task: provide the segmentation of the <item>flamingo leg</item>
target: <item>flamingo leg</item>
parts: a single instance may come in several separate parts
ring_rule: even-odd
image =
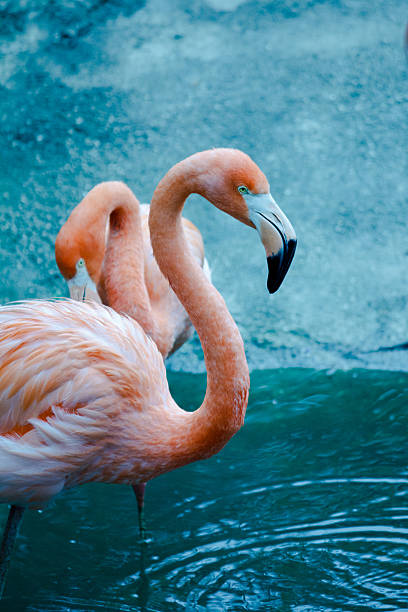
[[[144,511],[144,498],[146,483],[139,483],[132,486],[134,492],[137,500],[138,510],[139,526],[141,538],[144,540],[145,538],[145,534]]]
[[[2,598],[11,557],[15,542],[15,541],[24,512],[24,507],[15,505],[11,505],[1,544],[0,553],[0,599]]]

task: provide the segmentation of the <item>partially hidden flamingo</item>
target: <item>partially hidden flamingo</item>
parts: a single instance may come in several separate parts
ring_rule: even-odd
[[[68,285],[71,298],[78,300],[88,299],[100,302],[134,318],[154,341],[165,359],[179,348],[192,334],[193,326],[185,310],[160,270],[153,255],[148,224],[149,205],[140,203],[128,186],[118,180],[97,184],[73,210],[57,235],[55,246],[55,255],[57,264]],[[190,252],[210,279],[209,267],[204,255],[204,247],[201,233],[190,221],[182,216],[182,224]],[[145,483],[133,484],[138,506],[140,532],[144,532],[143,515]]]
[[[63,489],[92,481],[133,484],[142,483],[175,468],[216,454],[242,426],[248,401],[249,374],[241,336],[221,296],[208,280],[187,245],[181,215],[184,203],[190,193],[198,193],[220,209],[258,231],[266,251],[269,273],[267,286],[271,294],[278,289],[290,265],[296,246],[295,230],[271,196],[267,179],[255,163],[244,153],[231,149],[215,149],[195,154],[174,166],[161,180],[154,193],[150,209],[149,224],[154,255],[160,268],[189,315],[202,343],[207,374],[207,387],[204,401],[195,412],[186,412],[177,405],[170,395],[163,359],[155,344],[136,321],[109,308],[92,302],[56,301],[30,301],[0,307],[0,501],[12,503],[1,549],[0,580],[2,589],[15,535],[25,507],[40,508]],[[236,253],[234,257],[245,259],[245,253]]]
[[[55,253],[57,264],[68,285],[71,298],[79,300],[90,299],[100,302],[130,316],[140,323],[146,333],[153,339],[164,358],[172,354],[191,336],[193,328],[187,313],[160,270],[153,255],[148,225],[149,205],[140,203],[128,186],[118,180],[97,184],[73,210],[57,235],[55,246]],[[209,267],[204,255],[204,246],[200,232],[190,221],[183,217],[182,222],[188,246],[193,256],[209,277]]]

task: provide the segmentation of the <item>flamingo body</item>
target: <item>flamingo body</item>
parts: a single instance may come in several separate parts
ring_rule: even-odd
[[[79,303],[69,300],[56,302],[34,301],[0,308],[0,344],[3,350],[0,359],[0,499],[18,504],[39,506],[64,488],[91,481],[126,483],[144,482],[171,467],[172,447],[177,446],[177,440],[168,435],[169,419],[177,421],[188,414],[177,407],[170,396],[163,361],[154,343],[146,335],[138,323],[107,308],[89,303]]]
[[[200,193],[214,204],[258,230],[269,258],[276,257],[270,266],[281,283],[293,256],[294,231],[292,227],[271,197],[265,176],[248,156],[239,151],[225,149],[202,152],[184,160],[168,172],[155,190],[149,216],[149,225],[153,252],[159,267],[190,317],[202,343],[207,371],[207,391],[202,405],[193,412],[186,412],[176,405],[170,394],[161,352],[136,320],[97,303],[68,300],[23,302],[0,307],[0,500],[23,506],[41,506],[62,489],[87,482],[142,484],[162,473],[218,452],[242,426],[248,401],[249,375],[242,338],[221,296],[206,277],[199,259],[193,254],[181,216],[184,201],[190,192]],[[119,243],[114,241],[127,217],[123,207],[115,208],[110,229],[112,243],[107,251],[114,255]],[[131,265],[139,265],[143,259],[130,257]],[[129,246],[141,250],[140,242]],[[238,179],[233,173],[238,166]]]
[[[63,231],[55,247],[60,269],[69,281],[85,279],[98,300],[97,285],[112,298],[118,311],[129,313],[126,317],[99,303],[67,301],[34,301],[0,307],[0,502],[13,502],[0,548],[0,595],[1,599],[13,546],[25,506],[40,507],[64,488],[95,481],[133,484],[141,514],[145,483],[159,474],[217,453],[243,425],[248,400],[249,374],[242,339],[224,301],[205,275],[199,237],[195,233],[192,245],[188,240],[189,231],[195,231],[182,220],[183,204],[190,193],[200,193],[213,204],[258,231],[266,252],[269,272],[267,287],[271,293],[278,289],[290,265],[296,245],[294,230],[271,196],[266,177],[249,157],[237,150],[220,149],[198,153],[171,168],[154,191],[149,216],[149,226],[152,248],[158,267],[189,316],[201,340],[207,372],[207,391],[202,405],[192,413],[180,409],[170,395],[162,356],[172,350],[185,331],[182,325],[170,345],[151,309],[156,297],[160,304],[159,277],[150,298],[144,279],[145,268],[158,274],[146,242],[129,240],[132,228],[141,228],[140,209],[133,216],[116,186],[106,202],[109,212],[109,228],[106,232],[106,217],[89,218],[88,237],[84,242],[76,235],[66,258],[58,259],[71,236]],[[128,231],[127,249],[123,249],[123,229]],[[130,299],[132,290],[141,293],[137,301]],[[125,264],[123,276],[117,273],[121,260]],[[138,519],[143,534],[142,515]]]

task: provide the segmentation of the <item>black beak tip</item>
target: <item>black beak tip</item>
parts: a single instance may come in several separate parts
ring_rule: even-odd
[[[283,249],[275,255],[267,257],[268,271],[267,288],[270,294],[275,293],[279,288],[283,279],[281,274],[283,254]]]
[[[267,286],[267,288],[269,292],[269,294],[273,294],[274,293],[279,289],[280,285],[280,283],[275,283],[273,280],[272,281],[268,275]]]
[[[297,241],[292,239],[287,242],[287,248],[280,250],[277,254],[267,257],[268,271],[267,288],[270,294],[274,293],[278,290],[282,283],[291,264],[296,249]]]

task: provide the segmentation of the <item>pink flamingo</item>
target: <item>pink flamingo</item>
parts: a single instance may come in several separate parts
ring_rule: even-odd
[[[94,187],[74,209],[58,234],[55,245],[56,260],[62,275],[66,279],[71,297],[76,300],[91,299],[109,306],[119,312],[127,314],[140,323],[144,330],[155,342],[164,358],[172,354],[191,336],[193,328],[188,315],[160,270],[153,256],[148,225],[149,205],[141,205],[131,190],[123,182],[103,182]],[[189,250],[209,277],[209,269],[204,254],[204,247],[200,232],[189,220],[181,218]]]
[[[207,371],[207,389],[203,404],[193,413],[179,408],[170,395],[162,355],[137,322],[106,307],[90,302],[56,301],[29,301],[0,308],[0,501],[12,503],[0,553],[0,586],[2,590],[14,540],[24,507],[40,507],[63,489],[93,481],[130,484],[143,483],[170,470],[217,453],[242,426],[248,401],[249,375],[241,336],[221,296],[209,282],[187,245],[181,217],[184,202],[190,193],[199,193],[217,207],[258,231],[266,251],[269,269],[268,288],[271,293],[279,288],[293,257],[296,241],[292,226],[273,200],[264,174],[248,156],[238,150],[217,149],[196,154],[175,165],[160,182],[153,195],[149,223],[154,255],[160,268],[188,313],[202,343]]]

